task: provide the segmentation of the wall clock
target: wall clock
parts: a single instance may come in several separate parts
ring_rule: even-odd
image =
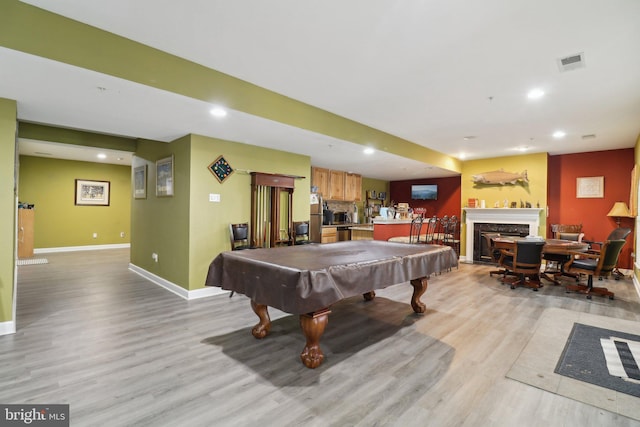
[[[221,183],[233,173],[234,171],[230,165],[221,154],[217,159],[208,166],[208,168],[210,171],[218,180]]]

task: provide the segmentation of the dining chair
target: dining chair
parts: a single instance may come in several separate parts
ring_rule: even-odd
[[[429,244],[435,244],[434,236],[439,222],[438,216],[433,216],[428,219],[426,226],[426,231],[421,237],[424,243]]]
[[[593,287],[593,276],[604,277],[612,275],[616,267],[621,250],[626,242],[623,238],[618,240],[608,240],[602,244],[602,249],[598,252],[573,252],[570,259],[564,266],[565,271],[572,273],[588,275],[587,284],[570,284],[565,286],[566,292],[575,291],[586,294],[587,299],[591,299],[592,294],[607,296],[611,299],[614,299],[614,293],[603,287]]]
[[[509,283],[511,288],[514,289],[518,286],[523,286],[528,287],[535,291],[543,285],[540,282],[540,270],[542,259],[542,251],[545,244],[544,240],[532,239],[522,239],[515,242],[512,250],[501,249],[501,255],[499,263],[507,272],[502,279],[503,283]],[[507,279],[507,274],[514,273],[518,277]]]
[[[554,239],[569,240],[581,242],[585,234],[582,231],[582,224],[551,224],[551,229]]]
[[[252,246],[249,241],[249,223],[239,223],[237,224],[229,224],[230,240],[231,246],[231,250],[233,251],[249,249],[255,249],[256,247]],[[229,296],[230,298],[235,294],[232,290]]]
[[[459,234],[459,222],[457,216],[453,215],[448,220],[443,228],[443,232],[442,241],[443,245],[449,246],[453,248],[457,255],[459,256],[460,241]]]
[[[294,245],[301,245],[314,243],[310,239],[309,222],[305,221],[299,222],[293,222],[293,239]]]
[[[630,228],[623,227],[619,227],[610,232],[610,233],[606,240],[617,240],[626,239],[627,237],[632,231]],[[589,244],[589,252],[594,253],[599,253],[602,247],[603,242],[599,242],[595,241],[585,240],[585,242]],[[612,273],[613,277],[618,280],[625,275],[616,267]]]
[[[502,235],[499,233],[483,233],[482,235],[485,240],[486,246],[488,249],[492,261],[494,265],[498,266],[501,253],[500,249],[496,248],[494,240]],[[503,269],[499,269],[497,270],[491,270],[489,273],[491,278],[494,274],[498,274],[504,276],[506,271]]]

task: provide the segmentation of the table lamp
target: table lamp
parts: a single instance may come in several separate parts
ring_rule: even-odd
[[[625,202],[618,201],[614,203],[614,205],[607,215],[610,217],[614,217],[618,228],[620,227],[621,217],[631,217],[631,214]]]

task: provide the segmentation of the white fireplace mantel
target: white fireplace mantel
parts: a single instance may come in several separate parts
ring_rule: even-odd
[[[516,224],[525,224],[529,226],[529,235],[538,235],[540,223],[540,214],[544,208],[463,208],[465,213],[466,237],[466,250],[465,261],[469,262],[473,262],[474,245],[474,223]]]

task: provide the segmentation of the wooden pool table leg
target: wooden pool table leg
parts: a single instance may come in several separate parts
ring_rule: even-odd
[[[304,335],[306,339],[306,344],[300,356],[302,361],[305,366],[312,369],[317,367],[322,363],[324,356],[319,346],[319,342],[322,335],[328,322],[328,316],[331,312],[328,308],[323,310],[307,314],[300,315],[300,324]]]
[[[428,284],[426,276],[421,278],[416,279],[410,280],[410,282],[414,289],[413,294],[411,300],[411,305],[415,313],[424,313],[426,310],[426,305],[420,301],[420,297],[426,292]]]
[[[268,310],[266,305],[258,304],[251,300],[251,306],[253,310],[260,319],[259,323],[253,327],[252,331],[253,337],[260,339],[265,337],[269,333],[271,325],[270,316],[269,318]]]
[[[375,291],[370,291],[368,292],[363,294],[365,301],[372,301],[375,297],[376,296]]]

